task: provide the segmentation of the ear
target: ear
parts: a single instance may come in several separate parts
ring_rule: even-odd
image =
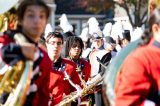
[[[156,24],[153,24],[152,26],[152,30],[153,34],[159,32],[160,27]]]

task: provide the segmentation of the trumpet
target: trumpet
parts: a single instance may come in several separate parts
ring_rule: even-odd
[[[5,65],[0,71],[1,71],[5,68],[5,69],[5,73],[2,75],[0,75],[0,106],[22,106],[24,104],[26,97],[27,91],[28,91],[31,80],[32,68],[32,64],[34,64],[30,61],[25,61],[27,62],[22,61],[18,61],[14,66],[8,66],[8,68],[7,69]]]

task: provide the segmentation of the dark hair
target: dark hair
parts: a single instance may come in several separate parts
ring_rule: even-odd
[[[122,32],[123,38],[124,39],[125,39],[129,41],[129,43],[131,39],[130,32],[129,30],[124,30],[123,34]]]
[[[149,25],[149,29],[145,30],[141,38],[142,38],[143,42],[142,41],[142,45],[144,45],[149,43],[153,35],[152,34],[152,28],[153,24],[155,24],[160,25],[160,8],[156,8],[151,14],[149,17],[149,23],[148,21]]]
[[[66,40],[65,51],[65,57],[68,57],[69,56],[69,52],[71,48],[75,43],[76,45],[78,41],[79,42],[81,49],[81,51],[80,56],[81,56],[84,46],[83,42],[81,38],[76,36],[72,36],[70,37]]]
[[[63,36],[60,32],[56,31],[52,32],[49,32],[45,40],[47,41],[45,42],[48,42],[50,38],[55,37],[56,38],[60,38],[62,41],[63,44]]]
[[[28,6],[35,5],[43,7],[45,9],[47,18],[49,17],[50,13],[50,8],[41,0],[23,0],[18,7],[17,11],[18,19],[18,20],[22,20],[24,16],[24,14]]]
[[[106,42],[109,43],[116,44],[115,40],[111,37],[110,36],[106,36],[105,39]]]
[[[69,31],[63,34],[64,40],[67,40],[68,37],[73,36],[77,36],[72,32]]]

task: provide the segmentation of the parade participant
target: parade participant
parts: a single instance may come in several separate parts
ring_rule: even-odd
[[[111,60],[111,58],[113,58],[116,54],[118,52],[114,51],[116,44],[116,43],[112,37],[108,36],[107,35],[104,39],[105,45],[104,47],[107,53],[102,57],[101,62],[106,64],[103,65],[107,66]],[[106,69],[103,69],[103,71],[101,70],[103,72],[105,72]],[[105,67],[100,66],[101,68],[100,69]],[[109,61],[107,62],[102,62],[104,61]]]
[[[34,62],[33,65],[33,73],[31,78],[31,82],[29,90],[27,93],[27,97],[24,105],[29,106],[48,106],[49,98],[49,85],[50,79],[49,75],[52,68],[52,64],[46,52],[39,47],[38,46],[38,42],[40,39],[40,37],[43,33],[49,17],[50,11],[49,7],[42,1],[40,0],[23,0],[18,7],[17,11],[18,21],[18,25],[17,30],[13,31],[9,31],[9,30],[4,33],[4,35],[0,36],[0,46],[1,44],[0,51],[0,55],[4,62],[9,65],[15,65],[17,61],[22,60],[31,60]],[[55,73],[55,80],[54,78],[55,83],[58,82],[63,82],[60,80],[62,80],[61,76],[59,74]],[[23,40],[20,39],[22,38]]]
[[[83,46],[83,42],[81,38],[76,36],[71,36],[73,37],[70,37],[67,39],[65,48],[66,50],[65,55],[67,58],[75,63],[76,63],[77,67],[76,69],[79,74],[79,77],[84,88],[84,90],[86,86],[86,82],[89,80],[90,76],[91,67],[90,63],[85,60],[87,59],[81,58],[81,57],[84,45]],[[87,99],[88,98],[83,98],[82,101],[86,101]]]
[[[65,91],[63,92],[67,95],[76,90],[75,89],[72,85],[71,85],[67,79],[65,80],[65,77],[66,77],[64,73],[66,72],[70,77],[74,84],[80,85],[78,86],[81,87],[80,78],[79,80],[78,73],[76,71],[76,64],[73,62],[67,59],[61,57],[61,54],[63,46],[63,36],[60,32],[54,31],[56,32],[50,32],[46,38],[46,44],[48,52],[48,54],[50,58],[52,61],[52,67],[53,69],[58,71],[63,77],[63,78],[65,81]],[[51,78],[55,79],[54,78],[54,75],[53,77],[51,73]],[[50,86],[52,86],[52,83],[50,83]]]
[[[85,60],[89,61],[89,55],[92,50],[90,47],[90,40],[89,36],[88,29],[86,26],[85,29],[84,27],[81,33],[80,38],[82,39],[84,47],[82,53],[82,58],[87,59]]]
[[[124,32],[122,34],[123,38],[122,39],[122,47],[124,47],[130,43],[131,39],[130,31],[128,30],[124,30]]]
[[[74,32],[72,31],[74,30],[73,27],[69,22],[66,14],[61,14],[63,15],[59,18],[60,22],[60,25],[59,25],[62,31],[63,35],[64,42],[63,45],[64,45],[62,50],[61,55],[63,57],[65,57],[65,46],[67,38],[71,36],[75,36]]]
[[[125,102],[126,106],[134,105],[143,106],[150,105],[148,106],[153,106],[160,105],[160,100],[159,102],[160,96],[158,92],[159,92],[160,84],[158,83],[160,74],[159,73],[159,69],[160,69],[159,65],[159,61],[160,49],[159,51],[160,43],[160,37],[159,39],[160,33],[160,8],[156,8],[153,12],[149,18],[149,24],[150,30],[153,34],[146,34],[146,36],[143,36],[144,41],[142,46],[138,48],[130,54],[129,55],[125,60],[119,73],[118,74],[116,81],[115,88],[115,105],[118,106],[123,106]]]
[[[76,63],[77,67],[77,71],[82,79],[86,82],[86,80],[87,82],[90,76],[90,71],[91,67],[90,63],[88,63],[85,59],[81,58],[82,50],[83,52],[83,46],[84,48],[83,42],[81,38],[76,36],[72,36],[74,37],[69,37],[66,42],[66,45],[65,50],[66,48],[65,57],[66,57],[72,61]]]
[[[105,65],[109,63],[109,61],[105,59],[108,59],[102,56],[106,56],[104,55],[108,53],[107,52],[104,47],[104,43],[102,31],[100,29],[99,24],[95,17],[91,17],[88,21],[89,33],[91,36],[92,40],[92,44],[91,46],[92,50],[90,54],[89,55],[89,59],[91,66],[91,76],[90,81],[87,82],[87,84],[91,84],[93,82],[102,78],[103,76],[103,74],[105,70],[104,70],[106,67]],[[95,99],[95,103],[97,106],[101,106],[104,105],[103,102],[101,92],[102,84],[98,84],[96,87],[97,89],[94,93]],[[101,61],[103,57],[103,60],[104,58],[103,62]],[[101,68],[104,67],[105,67],[105,68]]]

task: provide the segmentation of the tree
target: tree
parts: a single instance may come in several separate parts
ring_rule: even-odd
[[[111,0],[78,0],[78,5],[84,8],[85,8],[90,11],[97,13],[104,11],[110,8],[114,9],[115,7],[115,5],[119,5],[121,7],[125,10],[130,22],[133,27],[140,27],[147,22],[148,6],[148,0],[113,0],[115,1]],[[132,16],[133,14],[133,18]]]

